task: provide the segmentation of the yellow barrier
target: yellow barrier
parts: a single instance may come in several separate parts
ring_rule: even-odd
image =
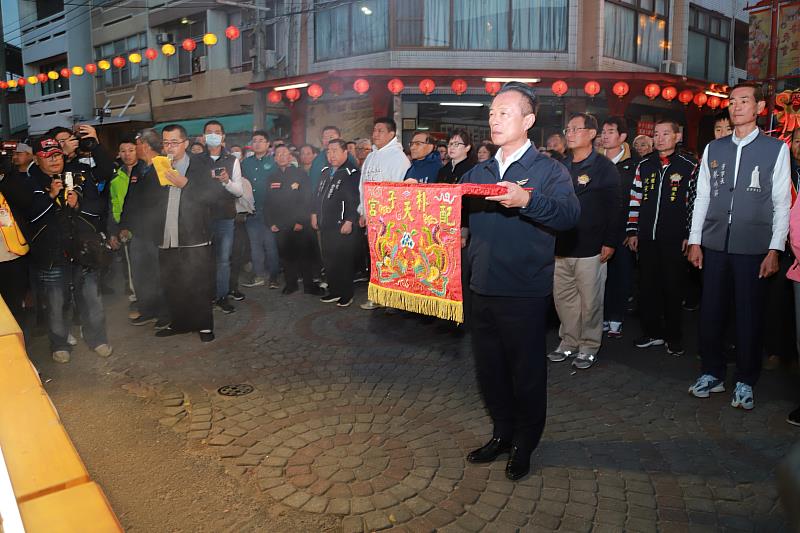
[[[0,405],[0,443],[26,533],[45,532],[115,532],[123,530],[99,486],[92,482],[84,466],[27,356],[21,331],[4,302],[0,297]]]

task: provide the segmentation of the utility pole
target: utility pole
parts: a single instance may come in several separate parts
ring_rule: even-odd
[[[3,139],[9,139],[11,134],[11,129],[9,108],[6,91],[0,91],[0,121],[2,125],[1,135]],[[7,71],[6,62],[6,46],[3,28],[2,10],[0,10],[0,78],[5,80]]]

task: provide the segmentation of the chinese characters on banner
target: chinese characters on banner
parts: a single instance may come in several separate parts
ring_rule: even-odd
[[[795,2],[786,5],[782,5],[779,10],[777,32],[777,57],[776,74],[778,78],[800,74],[800,2]],[[750,12],[748,61],[747,66],[748,79],[755,80],[762,80],[768,78],[768,60],[770,52],[771,21],[771,12],[768,8],[764,10]]]
[[[771,25],[771,18],[770,9],[759,11],[751,11],[749,15],[749,41],[747,67],[747,73],[748,79],[758,80],[767,78],[768,60],[766,60],[769,56]]]

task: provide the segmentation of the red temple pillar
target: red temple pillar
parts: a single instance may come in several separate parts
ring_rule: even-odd
[[[698,145],[698,140],[700,124],[703,114],[702,109],[691,103],[686,106],[686,127],[684,131],[685,135],[683,140],[688,148],[697,153]]]

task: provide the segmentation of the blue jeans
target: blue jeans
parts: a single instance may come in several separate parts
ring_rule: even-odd
[[[271,230],[267,227],[264,220],[263,213],[258,213],[247,218],[246,225],[246,229],[250,240],[251,248],[251,255],[254,271],[256,276],[263,278],[269,277],[269,281],[276,282],[280,273],[279,255],[275,237]]]
[[[51,351],[72,350],[67,341],[71,326],[71,321],[65,312],[64,305],[70,294],[70,285],[72,285],[77,306],[81,316],[83,338],[92,349],[107,343],[104,308],[99,288],[97,271],[75,264],[67,266],[58,266],[48,269],[37,269],[37,277],[42,293],[46,298],[49,327],[49,336]]]
[[[230,281],[231,259],[234,236],[234,219],[221,219],[213,222],[213,235],[212,240],[215,249],[216,263],[216,299],[225,298],[230,290]]]

